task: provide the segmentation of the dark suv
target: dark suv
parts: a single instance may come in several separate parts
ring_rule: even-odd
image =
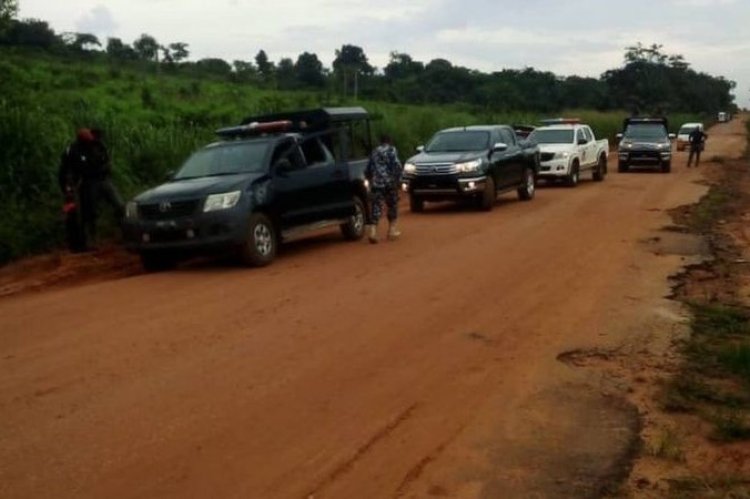
[[[368,189],[364,174],[371,145],[369,116],[363,108],[329,108],[246,118],[241,126],[218,130],[221,140],[196,151],[169,181],[138,196],[127,204],[124,232],[127,249],[139,253],[146,270],[157,270],[170,267],[184,254],[234,251],[247,264],[258,266],[269,264],[274,258],[281,241],[309,231],[331,226],[339,227],[346,239],[357,240],[364,235]]]
[[[404,164],[404,190],[409,193],[411,210],[417,212],[424,210],[424,201],[467,199],[474,201],[480,209],[489,210],[493,209],[498,194],[515,190],[521,200],[529,200],[534,197],[539,166],[539,147],[518,138],[513,128],[503,125],[475,126],[447,129],[436,133],[424,147],[419,146],[419,153]]]
[[[668,122],[666,118],[626,118],[623,124],[623,133],[616,135],[620,141],[618,149],[618,172],[627,172],[631,166],[659,166],[662,172],[667,173],[671,172],[672,148],[672,140],[676,135],[668,133]]]

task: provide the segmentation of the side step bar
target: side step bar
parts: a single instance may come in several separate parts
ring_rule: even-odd
[[[348,219],[344,218],[345,219],[334,219],[317,222],[310,224],[297,227],[283,231],[281,235],[283,241],[287,241],[304,235],[307,233],[347,223]]]

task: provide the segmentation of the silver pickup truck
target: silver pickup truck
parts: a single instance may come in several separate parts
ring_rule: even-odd
[[[608,139],[597,140],[589,126],[581,123],[577,120],[558,119],[544,121],[545,126],[536,128],[529,136],[528,140],[535,143],[539,146],[541,164],[538,178],[550,181],[563,180],[569,187],[575,187],[578,183],[583,172],[591,172],[594,181],[603,181],[607,171],[607,163],[609,148]]]

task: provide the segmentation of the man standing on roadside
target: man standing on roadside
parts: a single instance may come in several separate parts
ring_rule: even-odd
[[[402,175],[402,166],[398,158],[397,150],[392,144],[391,138],[387,135],[381,135],[380,144],[371,154],[366,171],[366,176],[370,184],[371,192],[371,223],[368,227],[367,235],[370,243],[374,244],[378,242],[378,224],[382,214],[384,204],[387,208],[387,217],[389,222],[388,239],[393,240],[398,238],[401,234],[397,226],[399,194],[399,185]]]
[[[687,166],[691,167],[694,156],[696,160],[695,164],[696,168],[699,165],[701,153],[704,149],[705,141],[708,136],[704,132],[702,126],[697,126],[689,135],[690,152]]]
[[[76,139],[62,154],[58,175],[59,184],[66,201],[66,208],[69,218],[76,217],[80,227],[75,238],[75,231],[69,229],[68,244],[72,251],[84,251],[88,249],[88,241],[96,237],[96,224],[98,216],[98,205],[101,199],[111,205],[119,222],[124,214],[123,203],[111,179],[111,165],[106,147],[102,141],[102,130],[83,128],[78,130]]]

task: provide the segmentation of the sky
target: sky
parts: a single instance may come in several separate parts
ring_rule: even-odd
[[[736,81],[737,104],[750,108],[750,0],[486,0],[212,0],[19,0],[19,18],[38,18],[49,22],[56,31],[92,32],[101,38],[118,37],[129,43],[145,32],[155,37],[161,44],[188,42],[192,59],[218,56],[230,62],[237,59],[251,61],[261,48],[275,61],[307,51],[316,53],[329,68],[337,48],[346,43],[362,46],[371,63],[380,68],[387,64],[391,51],[404,52],[423,62],[442,57],[455,64],[487,72],[532,67],[561,75],[600,76],[602,72],[622,65],[624,48],[637,42],[662,44],[667,54],[682,54],[694,69]]]

